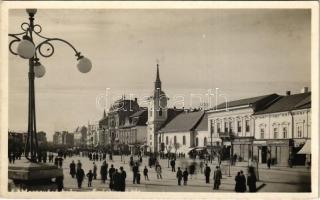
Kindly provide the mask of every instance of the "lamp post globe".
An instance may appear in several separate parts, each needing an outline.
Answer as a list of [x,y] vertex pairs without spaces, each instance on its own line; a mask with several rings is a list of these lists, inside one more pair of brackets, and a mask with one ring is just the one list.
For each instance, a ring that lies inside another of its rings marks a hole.
[[35,15],[37,13],[37,9],[33,9],[35,8],[31,9],[26,9],[26,11],[28,14]]
[[86,73],[90,71],[92,67],[92,63],[91,62],[88,58],[84,57],[83,57],[81,58],[80,58],[78,63],[77,66],[79,71],[83,73]]
[[34,67],[34,71],[35,77],[40,78],[44,76],[46,71],[44,66],[40,63],[39,62],[35,64]]
[[35,53],[35,48],[34,44],[30,41],[26,39],[24,39],[18,44],[17,51],[18,55],[21,57],[25,59],[29,59],[33,57]]

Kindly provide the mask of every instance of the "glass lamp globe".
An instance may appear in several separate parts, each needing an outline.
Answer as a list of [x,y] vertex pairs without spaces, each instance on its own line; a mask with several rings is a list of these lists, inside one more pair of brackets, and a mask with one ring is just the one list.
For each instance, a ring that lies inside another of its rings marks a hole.
[[34,71],[35,77],[40,78],[44,76],[46,71],[44,66],[42,64],[41,66],[41,62],[40,64],[39,62],[35,64],[34,67]]
[[34,44],[30,41],[25,39],[23,40],[19,43],[19,44],[17,48],[17,52],[19,56],[25,59],[29,59],[33,57],[35,53],[35,48]]
[[35,15],[37,13],[37,9],[33,9],[35,8],[31,9],[26,9],[26,12],[29,14]]
[[91,62],[88,58],[84,57],[82,57],[79,61],[77,65],[79,71],[83,73],[86,73],[90,71],[92,67],[92,63]]

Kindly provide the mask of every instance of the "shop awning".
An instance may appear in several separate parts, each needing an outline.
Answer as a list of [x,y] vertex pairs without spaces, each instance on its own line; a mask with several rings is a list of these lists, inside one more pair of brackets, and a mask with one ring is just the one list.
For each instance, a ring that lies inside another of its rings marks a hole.
[[307,140],[303,147],[302,146],[302,150],[301,148],[300,151],[296,154],[311,154],[311,140]]

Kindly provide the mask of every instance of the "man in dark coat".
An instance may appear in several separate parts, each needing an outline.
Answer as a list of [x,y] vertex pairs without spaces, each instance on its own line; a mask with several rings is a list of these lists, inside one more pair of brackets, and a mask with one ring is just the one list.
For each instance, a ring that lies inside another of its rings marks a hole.
[[175,159],[172,159],[170,163],[172,169],[172,173],[173,172],[177,171],[175,169]]
[[146,165],[143,171],[143,173],[146,181],[147,179],[149,182],[148,174],[148,170]]
[[181,185],[181,181],[183,176],[183,174],[179,166],[176,174],[176,176],[178,180],[178,185]]
[[270,169],[271,163],[271,159],[270,156],[267,160],[267,164],[269,170]]
[[185,185],[187,185],[188,177],[189,174],[186,167],[185,170],[183,173],[184,186]]
[[115,169],[115,173],[114,171],[112,178],[113,185],[112,190],[116,191],[120,191],[121,186],[119,185],[121,185],[121,181],[120,174],[118,171],[118,169]]
[[121,165],[120,170],[120,191],[124,191],[123,192],[125,191],[126,183],[126,173]]
[[219,190],[219,185],[220,187],[222,177],[222,173],[219,167],[220,166],[216,166],[216,170],[214,172],[214,178],[213,176],[214,182],[214,188],[212,189],[216,189]]
[[109,187],[112,191],[114,188],[114,183],[113,176],[114,178],[115,168],[113,166],[112,164],[109,170],[109,176],[110,180],[109,185]]
[[73,179],[75,177],[76,171],[76,167],[74,161],[72,161],[69,167],[70,167],[70,174],[72,177]]
[[137,177],[139,170],[137,163],[134,163],[136,164],[132,167],[133,175],[133,183],[134,185],[137,181]]
[[81,167],[77,169],[76,176],[79,190],[82,186],[82,183],[85,175],[84,171]]
[[93,177],[96,181],[97,177],[97,164],[96,166],[95,162],[93,162]]
[[235,178],[235,183],[236,181],[235,188],[236,193],[237,192],[241,192],[241,181],[240,172],[238,172],[236,177]]
[[211,168],[206,164],[205,164],[205,168],[204,172],[206,180],[207,185],[209,182],[210,184],[210,180]]
[[101,166],[100,170],[100,174],[102,182],[103,183],[105,183],[106,177],[106,172],[107,174],[106,170],[107,172],[106,164],[104,161],[103,164]]
[[240,192],[245,192],[246,190],[246,181],[245,174],[244,176],[242,169],[240,172]]
[[249,188],[249,192],[256,192],[256,180],[257,182],[256,178],[255,173],[251,171],[252,172],[249,172],[247,179],[247,184]]

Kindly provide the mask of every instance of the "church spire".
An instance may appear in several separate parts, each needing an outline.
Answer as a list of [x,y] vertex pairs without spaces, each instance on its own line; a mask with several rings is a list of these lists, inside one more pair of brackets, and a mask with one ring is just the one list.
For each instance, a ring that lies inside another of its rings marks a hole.
[[106,112],[104,108],[103,117],[104,118],[106,118]]
[[157,71],[155,85],[155,91],[160,90],[161,90],[161,83],[159,71],[159,65],[157,62]]

